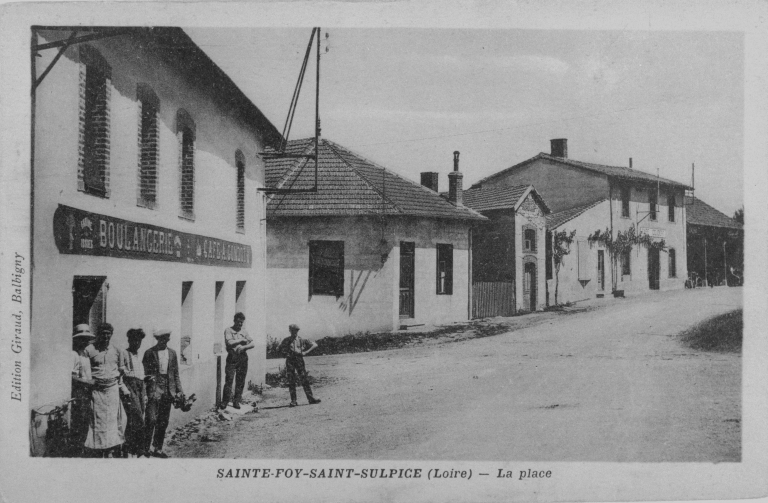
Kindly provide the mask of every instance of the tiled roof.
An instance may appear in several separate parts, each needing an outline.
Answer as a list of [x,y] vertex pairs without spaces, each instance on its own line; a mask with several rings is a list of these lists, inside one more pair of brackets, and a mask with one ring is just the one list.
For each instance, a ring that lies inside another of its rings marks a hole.
[[464,204],[477,211],[483,212],[484,211],[504,209],[514,209],[520,200],[528,191],[532,192],[537,200],[544,208],[547,213],[549,210],[546,204],[531,185],[518,185],[520,186],[502,187],[480,187],[474,188],[464,191],[463,196]]
[[735,229],[744,229],[740,223],[705,203],[698,198],[694,198],[687,196],[685,197],[686,211],[686,222],[691,225],[695,225],[730,228]]
[[573,159],[557,157],[542,152],[536,156],[513,166],[505,169],[487,177],[474,184],[473,188],[502,175],[510,172],[522,166],[539,159],[544,159],[587,170],[600,173],[611,177],[628,180],[657,183],[657,181],[665,185],[686,189],[690,189],[690,187],[679,182],[661,177],[635,169],[631,169],[627,167],[604,165],[579,161]]
[[546,220],[547,229],[555,229],[567,222],[573,219],[606,200],[605,198],[597,201],[591,202],[583,205],[558,212],[553,214],[547,215]]
[[[401,215],[470,220],[486,220],[483,216],[469,208],[452,204],[435,192],[396,174],[329,140],[322,139],[319,146],[318,191],[313,193],[274,194],[267,205],[267,218],[307,216]],[[266,160],[266,182],[268,187],[286,189],[310,189],[314,186],[315,174],[313,159],[278,158]],[[314,139],[289,140],[285,152],[293,154],[312,154],[314,150]]]

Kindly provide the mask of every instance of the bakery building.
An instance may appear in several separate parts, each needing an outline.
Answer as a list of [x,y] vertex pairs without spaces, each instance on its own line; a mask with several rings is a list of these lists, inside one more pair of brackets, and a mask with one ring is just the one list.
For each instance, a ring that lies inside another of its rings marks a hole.
[[[262,384],[265,372],[266,197],[257,190],[264,187],[264,163],[258,153],[280,141],[280,134],[235,84],[180,28],[126,28],[82,29],[48,28],[34,30],[35,73],[38,81],[33,92],[33,239],[31,354],[31,408],[63,403],[70,395],[72,328],[87,322],[93,331],[101,321],[114,325],[113,345],[127,347],[126,330],[141,327],[147,334],[139,353],[154,345],[153,330],[164,327],[173,330],[169,346],[179,354],[180,376],[185,392],[198,398],[192,413],[214,406],[217,395],[217,362],[223,351],[223,333],[238,310],[246,315],[245,327],[257,343],[250,353],[249,381]],[[172,413],[171,426],[190,417]]]

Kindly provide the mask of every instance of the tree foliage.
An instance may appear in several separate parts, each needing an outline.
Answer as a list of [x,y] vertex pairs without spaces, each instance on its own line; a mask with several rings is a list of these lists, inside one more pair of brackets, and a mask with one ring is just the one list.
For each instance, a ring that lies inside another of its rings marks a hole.
[[555,268],[555,305],[559,304],[558,303],[559,277],[559,271],[563,261],[563,258],[570,253],[570,247],[573,242],[576,233],[575,229],[569,233],[563,229],[562,231],[553,233],[552,256]]
[[641,246],[646,248],[662,251],[666,251],[666,242],[662,239],[657,241],[649,235],[644,233],[637,233],[634,224],[625,231],[617,231],[615,239],[608,227],[603,231],[597,230],[593,233],[589,235],[587,239],[590,244],[597,244],[601,245],[608,251],[612,267],[611,271],[612,275],[612,285],[614,290],[616,289],[617,279],[617,271],[618,259],[624,254],[630,252],[635,245]]
[[744,207],[742,206],[741,208],[736,210],[733,216],[733,219],[737,221],[739,223],[743,225],[744,225]]

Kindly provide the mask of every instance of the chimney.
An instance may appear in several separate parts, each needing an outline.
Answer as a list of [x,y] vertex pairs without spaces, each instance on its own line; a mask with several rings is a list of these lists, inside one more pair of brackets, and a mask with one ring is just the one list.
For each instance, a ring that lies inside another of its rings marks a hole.
[[421,172],[421,185],[435,192],[439,192],[439,172]]
[[633,161],[631,157],[629,159],[629,169],[633,169]]
[[454,170],[448,174],[449,182],[449,193],[448,200],[452,203],[458,205],[463,205],[463,175],[459,170],[459,159],[460,151],[454,151]]
[[550,140],[551,144],[551,155],[555,157],[567,158],[567,139],[563,138],[559,139],[554,139]]

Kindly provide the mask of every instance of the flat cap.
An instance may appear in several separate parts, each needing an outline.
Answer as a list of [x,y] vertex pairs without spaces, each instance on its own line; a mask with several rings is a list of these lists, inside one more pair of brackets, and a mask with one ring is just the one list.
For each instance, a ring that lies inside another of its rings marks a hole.
[[296,331],[300,330],[300,327],[296,324],[290,324],[289,327],[289,331],[298,330]]

